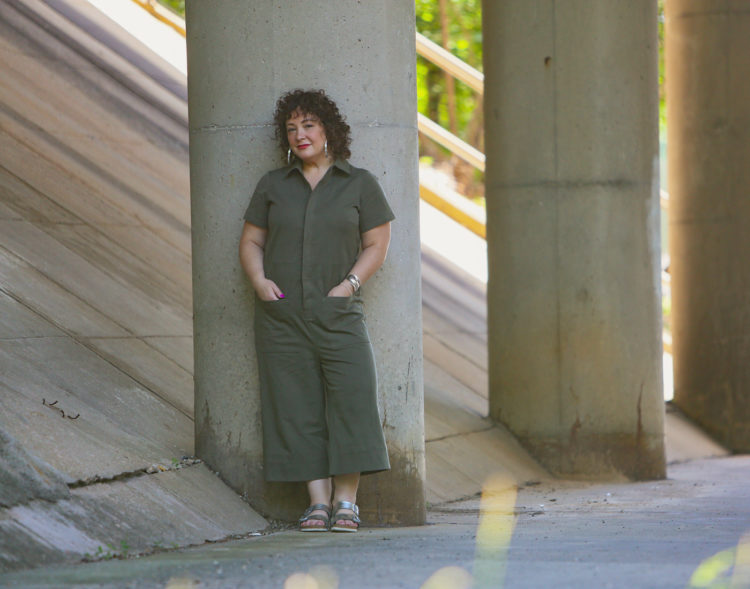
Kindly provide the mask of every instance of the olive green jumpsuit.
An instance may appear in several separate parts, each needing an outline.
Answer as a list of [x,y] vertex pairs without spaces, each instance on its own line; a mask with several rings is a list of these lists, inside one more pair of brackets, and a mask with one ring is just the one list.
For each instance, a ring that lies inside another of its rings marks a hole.
[[313,190],[302,174],[301,163],[269,172],[259,181],[244,217],[249,223],[268,230],[263,255],[265,276],[277,283],[285,298],[269,302],[255,298],[255,337],[260,379],[264,449],[264,475],[267,481],[308,481],[340,474],[359,472],[366,474],[390,468],[377,406],[377,384],[373,352],[365,323],[359,292],[350,297],[327,297],[327,293],[348,275],[360,252],[361,234],[395,218],[374,175],[338,159]]

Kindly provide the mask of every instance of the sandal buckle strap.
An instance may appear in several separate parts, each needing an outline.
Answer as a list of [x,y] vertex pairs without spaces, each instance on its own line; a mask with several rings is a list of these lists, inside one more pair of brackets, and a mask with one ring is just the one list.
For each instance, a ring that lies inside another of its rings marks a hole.
[[336,512],[342,509],[348,509],[353,510],[354,514],[359,515],[359,508],[355,503],[347,501],[339,501],[336,505]]
[[[332,521],[347,520],[352,521],[358,525],[362,523],[359,517],[359,509],[357,505],[352,502],[346,501],[338,501],[332,516]],[[353,514],[339,514],[342,509],[352,510]]]
[[308,507],[300,518],[299,517],[299,522],[307,521],[310,519],[314,519],[324,521],[323,516],[319,515],[310,515],[314,511],[324,511],[330,519],[331,511],[331,506],[324,504],[316,504]]

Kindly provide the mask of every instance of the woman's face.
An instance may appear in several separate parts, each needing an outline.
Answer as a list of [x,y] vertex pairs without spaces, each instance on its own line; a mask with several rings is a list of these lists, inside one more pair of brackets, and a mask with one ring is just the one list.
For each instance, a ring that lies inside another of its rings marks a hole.
[[288,142],[294,154],[304,163],[321,163],[326,159],[325,150],[326,137],[323,125],[315,115],[302,113],[295,111],[286,123]]

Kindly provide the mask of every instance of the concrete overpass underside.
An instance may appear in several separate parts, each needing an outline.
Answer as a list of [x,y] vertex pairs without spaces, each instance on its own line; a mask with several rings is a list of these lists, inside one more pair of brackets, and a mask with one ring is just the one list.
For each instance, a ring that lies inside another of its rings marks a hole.
[[[0,0],[0,571],[111,554],[200,543],[260,530],[270,525],[203,463],[193,458],[192,316],[186,79],[86,3],[70,1]],[[505,472],[520,484],[549,477],[505,429],[487,419],[487,340],[485,288],[433,253],[423,249],[423,299],[428,503],[433,505],[476,496],[489,473]],[[675,461],[724,453],[678,416],[668,412],[667,433],[668,460]]]

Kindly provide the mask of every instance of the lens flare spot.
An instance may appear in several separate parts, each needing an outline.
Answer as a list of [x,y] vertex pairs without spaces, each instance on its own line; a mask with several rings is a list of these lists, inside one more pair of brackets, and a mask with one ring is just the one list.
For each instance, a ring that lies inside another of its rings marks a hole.
[[475,588],[498,588],[503,586],[506,568],[508,550],[515,525],[515,506],[517,495],[517,484],[512,478],[499,474],[490,477],[484,484],[480,504],[480,520],[477,532],[474,570]]
[[690,579],[688,589],[706,588],[721,589],[744,589],[750,587],[750,534],[746,534],[741,539],[737,546],[732,548],[721,551],[705,559],[696,569]]
[[284,584],[284,589],[320,589],[317,580],[311,575],[303,572],[299,572],[291,575],[287,578]]
[[469,589],[472,585],[473,580],[471,574],[463,568],[456,566],[448,566],[440,569],[427,579],[420,589]]
[[298,572],[291,575],[287,578],[284,584],[284,589],[338,589],[339,584],[339,580],[335,571],[332,567],[325,565],[316,565],[308,573]]

